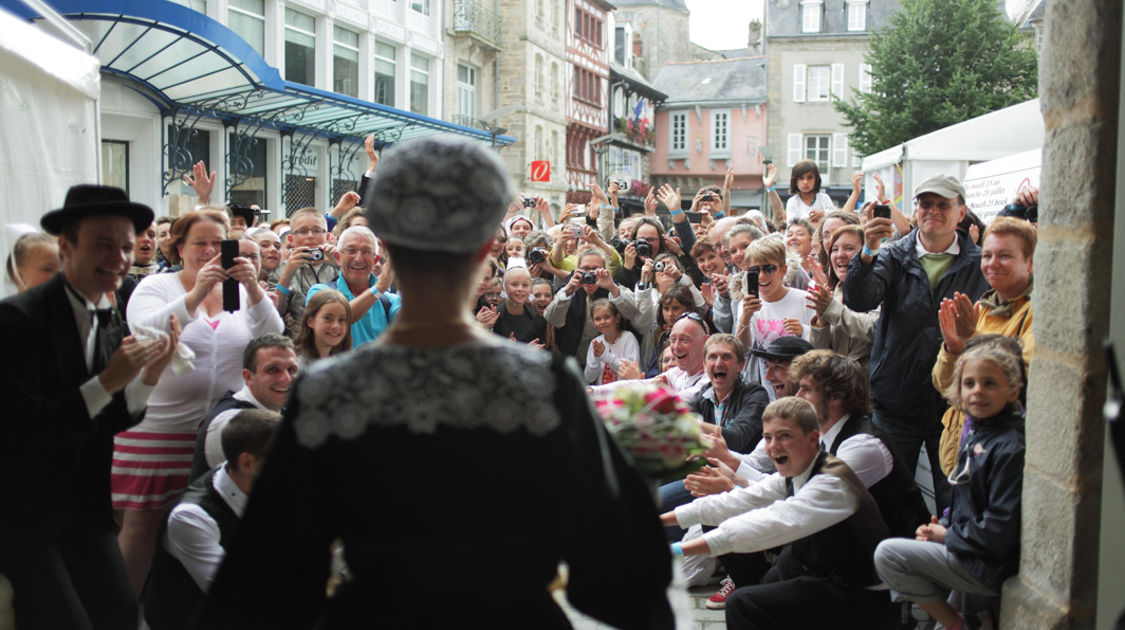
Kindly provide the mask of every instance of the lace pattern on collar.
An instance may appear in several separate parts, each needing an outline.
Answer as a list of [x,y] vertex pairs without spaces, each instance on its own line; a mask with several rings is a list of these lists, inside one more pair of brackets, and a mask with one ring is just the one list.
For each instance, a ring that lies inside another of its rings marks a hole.
[[375,346],[337,358],[315,362],[297,392],[301,412],[293,419],[298,443],[305,448],[317,448],[333,437],[348,441],[359,437],[370,427],[403,427],[415,434],[431,434],[440,426],[462,429],[488,428],[504,434],[523,429],[538,437],[551,431],[560,423],[553,399],[557,380],[550,368],[550,353],[506,342],[502,344],[470,344],[453,348],[427,349]]

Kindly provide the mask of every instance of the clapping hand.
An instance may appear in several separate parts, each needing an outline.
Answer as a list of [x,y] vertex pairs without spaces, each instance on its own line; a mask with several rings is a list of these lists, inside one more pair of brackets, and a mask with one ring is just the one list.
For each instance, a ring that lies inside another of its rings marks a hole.
[[594,352],[595,357],[600,358],[604,354],[605,350],[605,344],[597,340],[593,340],[592,345]]
[[637,362],[627,359],[622,359],[619,361],[617,373],[620,380],[640,380],[643,376]]
[[798,318],[783,318],[783,326],[787,333],[799,338],[803,332],[803,326]]
[[959,354],[963,351],[966,341],[975,334],[979,307],[975,307],[969,297],[959,292],[955,292],[952,299],[948,298],[943,299],[939,311],[939,325],[943,335],[946,350],[953,354]]
[[822,285],[818,284],[809,287],[807,291],[808,295],[806,303],[807,307],[816,313],[815,319],[819,321],[822,319],[826,310],[833,298],[826,285]]
[[488,328],[492,328],[495,324],[498,318],[498,313],[496,307],[484,306],[476,313],[476,318],[479,323]]

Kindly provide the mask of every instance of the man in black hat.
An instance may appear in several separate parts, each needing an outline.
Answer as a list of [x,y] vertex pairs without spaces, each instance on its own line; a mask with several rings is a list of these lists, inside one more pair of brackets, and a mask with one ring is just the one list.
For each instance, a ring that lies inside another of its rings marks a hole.
[[83,184],[69,189],[64,207],[43,215],[41,226],[57,236],[64,270],[46,283],[0,302],[0,344],[9,359],[0,363],[0,397],[8,407],[0,423],[0,503],[9,510],[0,523],[0,571],[13,583],[16,624],[22,628],[136,628],[137,603],[125,574],[110,507],[110,474],[113,434],[139,422],[150,391],[175,352],[179,327],[174,321],[170,337],[144,341],[125,335],[124,325],[113,304],[113,293],[130,267],[136,234],[153,223],[153,211],[144,205],[129,202],[122,189]]

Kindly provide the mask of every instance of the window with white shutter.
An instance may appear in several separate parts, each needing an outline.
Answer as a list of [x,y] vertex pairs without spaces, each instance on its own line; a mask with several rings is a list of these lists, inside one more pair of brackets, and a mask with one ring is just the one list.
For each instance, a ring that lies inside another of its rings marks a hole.
[[859,90],[865,93],[870,92],[872,88],[871,64],[863,63],[859,65]]
[[846,134],[840,133],[834,133],[832,139],[832,167],[847,167],[847,162],[848,139]]
[[788,141],[787,166],[791,167],[802,158],[802,135],[798,133],[787,134]]
[[824,102],[829,100],[830,80],[830,67],[826,65],[816,65],[807,67],[807,97],[809,102]]
[[844,95],[844,64],[832,64],[831,71],[831,91],[834,98],[843,100]]
[[806,99],[805,93],[806,87],[806,64],[795,64],[793,67],[793,102],[804,102]]

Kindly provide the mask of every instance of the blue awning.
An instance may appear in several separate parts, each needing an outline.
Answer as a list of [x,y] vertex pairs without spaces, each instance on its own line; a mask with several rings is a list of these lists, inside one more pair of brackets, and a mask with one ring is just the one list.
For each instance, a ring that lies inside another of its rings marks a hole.
[[[379,146],[434,133],[451,133],[501,145],[513,144],[515,138],[444,121],[287,81],[235,32],[203,14],[165,0],[47,0],[54,10],[68,19],[92,41],[92,53],[100,59],[103,72],[125,77],[163,112],[190,113],[229,122],[246,122],[265,128],[340,141],[361,142],[368,134],[375,134]],[[31,21],[40,16],[19,0],[0,0],[0,7]]]

